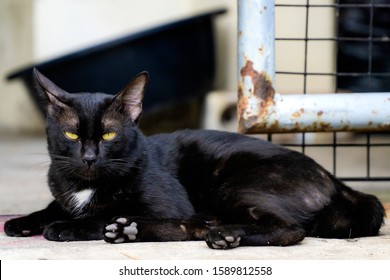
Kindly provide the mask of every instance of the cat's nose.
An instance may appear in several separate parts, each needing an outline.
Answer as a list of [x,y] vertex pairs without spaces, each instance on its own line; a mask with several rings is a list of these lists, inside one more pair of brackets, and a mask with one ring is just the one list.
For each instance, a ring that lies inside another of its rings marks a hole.
[[82,160],[89,166],[90,166],[95,163],[97,159],[97,155],[95,150],[92,148],[90,147],[86,149],[82,157]]
[[96,156],[85,156],[82,158],[85,163],[89,165],[87,166],[92,166],[96,161],[97,160]]

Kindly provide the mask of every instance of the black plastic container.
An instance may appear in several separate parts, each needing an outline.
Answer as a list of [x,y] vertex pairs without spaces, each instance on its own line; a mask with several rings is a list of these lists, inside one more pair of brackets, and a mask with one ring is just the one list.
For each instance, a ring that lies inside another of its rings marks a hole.
[[143,107],[146,112],[158,106],[167,105],[203,95],[212,89],[213,85],[215,64],[213,26],[213,17],[222,14],[226,11],[221,9],[215,11],[177,21],[89,48],[42,63],[30,66],[10,74],[7,79],[22,79],[34,101],[44,115],[44,111],[41,106],[33,86],[32,75],[32,69],[35,67],[59,86],[69,92],[103,92],[111,94],[116,94],[137,74],[145,69],[150,75],[150,80],[145,97]]

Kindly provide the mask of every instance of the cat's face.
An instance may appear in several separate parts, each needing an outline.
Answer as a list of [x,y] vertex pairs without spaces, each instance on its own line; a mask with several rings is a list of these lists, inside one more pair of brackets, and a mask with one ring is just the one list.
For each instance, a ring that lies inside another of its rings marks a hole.
[[46,102],[47,122],[46,127],[49,151],[52,160],[52,164],[58,170],[69,176],[87,180],[92,180],[104,177],[116,176],[128,172],[132,154],[132,147],[136,142],[136,126],[142,110],[142,98],[148,79],[147,73],[142,73],[132,80],[126,88],[115,96],[101,93],[68,93],[58,87],[35,69],[34,74],[38,84],[38,89]]

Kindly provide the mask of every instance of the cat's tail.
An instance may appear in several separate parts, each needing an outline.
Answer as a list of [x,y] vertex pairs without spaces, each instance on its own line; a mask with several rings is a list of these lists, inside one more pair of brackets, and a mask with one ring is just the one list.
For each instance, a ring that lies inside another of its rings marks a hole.
[[329,238],[353,238],[367,236],[373,236],[378,235],[380,228],[384,224],[385,210],[382,204],[377,197],[354,190],[346,186],[341,182],[335,178],[332,178],[336,187],[336,192],[333,196],[331,202],[318,214],[317,221],[312,229],[311,236],[315,236]]

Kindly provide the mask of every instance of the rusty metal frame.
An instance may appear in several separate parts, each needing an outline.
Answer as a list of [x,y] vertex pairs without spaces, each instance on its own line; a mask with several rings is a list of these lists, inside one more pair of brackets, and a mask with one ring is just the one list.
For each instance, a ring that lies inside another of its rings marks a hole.
[[340,94],[280,94],[275,92],[274,35],[274,0],[238,0],[238,106],[239,132],[248,134],[263,133],[308,132],[343,131],[390,131],[390,93]]

